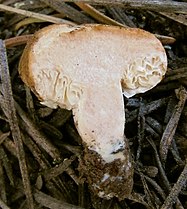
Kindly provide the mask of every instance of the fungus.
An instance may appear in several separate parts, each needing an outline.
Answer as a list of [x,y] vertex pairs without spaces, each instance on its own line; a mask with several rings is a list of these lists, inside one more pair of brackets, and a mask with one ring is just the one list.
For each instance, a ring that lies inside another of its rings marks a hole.
[[114,26],[98,25],[94,24],[92,25],[71,26],[65,25],[55,25],[49,26],[37,32],[32,39],[27,45],[20,60],[19,71],[22,79],[40,99],[42,104],[52,108],[60,107],[73,111],[75,125],[81,137],[85,149],[79,166],[80,170],[86,177],[90,187],[94,193],[103,198],[109,199],[115,196],[122,200],[131,193],[133,184],[133,169],[127,140],[124,136],[124,129],[125,119],[123,93],[127,98],[138,93],[142,93],[152,88],[160,82],[166,71],[167,65],[167,59],[164,49],[158,39],[153,35],[140,29],[127,29]]

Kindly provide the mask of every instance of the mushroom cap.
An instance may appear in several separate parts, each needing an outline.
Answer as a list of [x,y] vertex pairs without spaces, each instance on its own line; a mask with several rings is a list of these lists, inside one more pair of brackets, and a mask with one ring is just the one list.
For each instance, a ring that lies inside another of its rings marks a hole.
[[104,85],[117,79],[121,81],[123,92],[126,97],[130,97],[138,93],[142,93],[154,87],[162,80],[167,68],[167,60],[165,51],[160,42],[154,35],[141,29],[121,28],[117,26],[111,26],[94,24],[92,25],[73,26],[63,25],[55,25],[49,26],[37,32],[27,46],[23,54],[20,62],[19,71],[24,82],[35,92],[45,105],[54,108],[58,106],[69,109],[71,109],[75,107],[82,93],[82,89],[91,84],[98,85]]

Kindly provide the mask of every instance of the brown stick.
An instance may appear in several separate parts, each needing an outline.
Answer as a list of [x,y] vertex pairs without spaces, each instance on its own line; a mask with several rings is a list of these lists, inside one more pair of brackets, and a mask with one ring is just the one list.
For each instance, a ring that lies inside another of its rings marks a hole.
[[24,35],[11,38],[5,40],[5,46],[8,48],[18,46],[24,44],[28,43],[26,42],[34,35],[29,34],[31,35]]
[[80,2],[75,4],[87,13],[95,19],[99,21],[101,23],[112,25],[118,25],[116,26],[126,27],[125,25],[114,20],[109,17],[108,17],[100,12],[96,9],[90,5],[89,4],[80,3]]
[[173,139],[173,137],[175,133],[180,117],[186,101],[187,99],[187,91],[183,88],[179,88],[176,93],[179,98],[179,102],[178,103],[175,107],[173,111],[172,115],[166,127],[161,139],[160,144],[160,154],[163,165],[165,164],[167,156],[168,151]]
[[122,6],[128,9],[140,9],[156,11],[161,12],[169,12],[182,13],[187,14],[187,3],[185,2],[170,1],[154,0],[113,0],[64,0],[61,2],[79,2],[92,4],[109,5],[117,5]]
[[172,205],[176,202],[177,198],[177,197],[186,183],[187,181],[187,161],[186,159],[186,164],[184,168],[177,181],[172,188],[168,196],[165,200],[163,205],[162,205],[161,209],[167,209],[171,208]]
[[3,202],[0,198],[0,208],[5,209],[11,209]]
[[65,3],[60,0],[52,0],[54,1],[48,0],[40,0],[43,2],[60,13],[63,14],[70,19],[77,23],[94,23],[93,19],[87,16],[79,11],[73,7]]
[[24,149],[20,131],[17,118],[16,111],[14,104],[13,96],[10,78],[6,53],[5,43],[1,39],[0,41],[0,72],[2,84],[2,95],[3,93],[5,103],[8,108],[6,113],[5,114],[9,121],[10,128],[12,132],[12,136],[14,140],[16,147],[17,154],[19,162],[21,174],[22,174],[23,183],[25,191],[25,193],[28,203],[28,208],[33,209],[34,209],[34,204],[32,195],[30,182],[29,177],[29,175],[26,162]]
[[52,197],[42,192],[38,191],[36,191],[34,195],[36,201],[40,204],[46,207],[53,209],[66,209],[64,208],[69,209],[84,209],[81,207],[70,204],[67,203]]

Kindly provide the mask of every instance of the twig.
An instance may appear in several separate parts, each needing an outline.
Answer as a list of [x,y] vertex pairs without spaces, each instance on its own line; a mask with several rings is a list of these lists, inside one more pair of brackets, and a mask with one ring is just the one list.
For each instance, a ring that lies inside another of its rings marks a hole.
[[177,80],[184,78],[187,78],[187,68],[183,68],[186,69],[186,72],[180,72],[180,71],[176,74],[170,75],[172,76],[167,77],[163,80],[162,84]]
[[[50,181],[45,182],[46,188],[48,188],[48,191],[49,189],[52,195],[52,188],[53,190],[53,197],[57,198],[58,199],[59,199],[58,196],[60,197],[60,200],[65,201],[69,201],[67,202],[72,203],[74,202],[72,193],[71,192],[69,188],[69,184],[68,186],[67,181],[63,180],[57,176],[55,179],[51,179]],[[53,185],[53,189],[51,186],[49,183],[52,183]],[[56,192],[60,193],[56,195]]]
[[167,105],[164,118],[164,129],[165,127],[168,123],[171,117],[173,111],[178,102],[177,98],[175,97],[177,96],[172,95],[169,100],[167,104]]
[[118,26],[125,27],[125,25],[122,25],[124,24],[118,22],[103,14],[93,7],[91,5],[82,3],[81,2],[77,2],[76,5],[80,7],[80,8],[91,16],[95,19],[99,21],[101,23],[112,25],[116,25]]
[[11,186],[14,186],[14,180],[12,167],[11,162],[10,162],[6,153],[3,146],[0,146],[0,159],[2,160],[4,169],[5,169],[7,175],[10,182]]
[[[166,78],[172,76],[185,73],[187,71],[187,67],[184,67],[176,69],[172,70],[174,69],[171,70],[171,69],[166,72]],[[165,80],[164,78],[163,82]]]
[[182,13],[187,14],[187,3],[183,2],[172,1],[154,0],[113,0],[63,0],[63,2],[81,2],[85,3],[105,5],[117,5],[122,6],[128,9],[140,9],[156,11],[160,12],[162,11],[169,12]]
[[70,204],[67,203],[60,200],[58,200],[42,192],[38,191],[36,191],[34,195],[36,201],[40,204],[48,208],[55,209],[84,209],[81,207]]
[[[86,194],[85,183],[83,182],[79,184],[78,187],[78,204],[81,208],[82,207],[88,208],[87,202],[88,204],[87,197],[85,194]],[[103,207],[107,209],[109,208]]]
[[[48,190],[49,191],[54,194],[54,197],[59,197],[62,199],[68,199],[68,201],[71,201],[71,198],[69,194],[69,190],[67,190],[66,186],[58,176],[54,176],[55,178],[54,177],[51,181],[47,181],[46,180],[45,185]],[[50,171],[51,166],[47,158],[43,155],[41,150],[39,148],[27,134],[26,137],[23,137],[23,140],[25,144],[33,155],[36,160],[39,164],[43,171],[49,169]]]
[[26,44],[28,40],[32,38],[34,36],[31,34],[27,35],[23,35],[11,38],[4,40],[5,44],[6,47],[8,48],[18,46],[24,44]]
[[175,43],[176,41],[176,39],[172,37],[168,36],[161,35],[159,34],[155,34],[156,37],[160,40],[163,45],[170,45]]
[[75,22],[80,24],[80,23],[84,24],[82,23],[94,23],[95,21],[91,18],[85,15],[73,7],[65,3],[60,0],[52,0],[54,1],[48,0],[40,0],[43,2],[54,9],[60,13],[64,15]]
[[77,185],[79,185],[81,181],[80,179],[75,172],[74,168],[73,170],[70,166],[68,168],[67,166],[66,172],[73,180]]
[[70,119],[71,115],[71,111],[59,108],[56,112],[53,113],[51,119],[50,118],[49,123],[56,127],[61,127]]
[[186,17],[182,15],[184,14],[180,14],[178,15],[179,14],[168,13],[160,12],[160,14],[168,18],[169,19],[173,20],[177,22],[186,26],[187,26],[187,24]]
[[179,88],[177,93],[180,101],[178,103],[175,107],[170,120],[167,125],[161,139],[160,144],[160,152],[161,160],[164,165],[167,157],[168,150],[172,142],[173,137],[175,133],[178,123],[181,114],[185,103],[187,98],[187,91],[183,88],[180,89]]
[[187,158],[186,160],[186,164],[184,168],[177,181],[172,188],[169,194],[161,208],[162,209],[167,209],[171,208],[171,207],[176,201],[178,196],[182,189],[185,185],[187,181]]
[[[154,151],[155,155],[156,162],[160,173],[160,175],[163,181],[163,185],[168,193],[169,191],[170,193],[171,189],[170,183],[166,175],[163,167],[158,153],[157,150],[156,146],[154,142],[151,138],[147,138],[148,141],[152,147]],[[176,202],[177,206],[182,206],[180,201],[177,196],[176,198]],[[184,207],[181,207],[181,208],[182,209]]]
[[37,13],[25,10],[15,8],[1,4],[0,5],[0,10],[6,11],[10,12],[15,13],[29,17],[33,17],[38,19],[43,20],[47,22],[55,23],[60,24],[58,23],[63,23],[71,25],[76,25],[70,21],[62,19],[47,15]]
[[145,195],[145,199],[146,198],[150,209],[154,209],[155,207],[154,208],[155,205],[153,201],[153,198],[148,186],[144,176],[140,171],[139,173],[143,186]]
[[31,92],[30,88],[25,85],[24,84],[26,95],[26,106],[28,113],[30,117],[34,122],[38,122],[38,119],[36,115],[35,110],[33,98],[31,94]]
[[166,196],[163,190],[156,182],[157,181],[155,181],[151,178],[143,174],[141,174],[145,176],[144,177],[154,188],[157,192],[163,199],[164,201],[166,197]]
[[152,129],[153,128],[154,131],[156,131],[156,133],[161,134],[162,132],[162,126],[157,120],[152,117],[148,116],[147,118],[146,116],[146,121],[149,125]]
[[3,202],[0,198],[0,208],[3,209],[11,209]]
[[7,112],[6,115],[9,120],[10,129],[11,129],[13,138],[16,146],[18,158],[24,186],[26,196],[28,203],[28,208],[33,209],[34,209],[34,204],[31,189],[30,181],[26,163],[25,154],[21,137],[21,135],[19,127],[14,104],[13,95],[12,91],[10,78],[7,59],[5,46],[4,42],[0,39],[0,70],[2,85],[2,91],[7,107],[9,107]]
[[142,149],[142,146],[144,138],[145,122],[145,117],[143,111],[142,103],[140,103],[140,105],[139,110],[137,124],[138,122],[138,131],[137,135],[138,141],[138,146],[136,156],[136,161],[139,160]]
[[[4,140],[3,144],[5,147],[13,156],[17,158],[17,154],[14,142],[9,138],[7,137],[5,141]],[[1,130],[0,132],[1,134]]]
[[126,198],[128,199],[141,204],[145,206],[147,208],[149,208],[149,206],[145,201],[143,196],[137,193],[133,192]]
[[62,132],[59,130],[54,126],[44,121],[40,120],[38,123],[38,126],[39,124],[41,130],[48,136],[52,138],[55,138],[58,142],[58,140],[62,140],[63,136]]
[[176,142],[175,137],[173,137],[172,143],[171,146],[170,150],[171,148],[171,152],[173,156],[173,157],[177,164],[177,166],[180,165],[184,165],[184,163],[179,154],[179,152]]
[[113,17],[116,20],[128,27],[136,28],[136,26],[130,18],[126,15],[124,10],[122,10],[124,9],[118,6],[113,6],[109,5],[107,6],[106,7],[108,11]]
[[0,189],[1,187],[0,196],[0,200],[1,198],[3,202],[7,203],[7,199],[6,188],[5,179],[4,175],[5,177],[3,166],[3,162],[0,158]]
[[178,88],[182,85],[178,82],[176,81],[172,81],[174,82],[170,82],[166,84],[161,85],[163,84],[161,84],[157,86],[149,92],[146,93],[146,95],[150,95],[151,94],[164,92],[168,93],[169,91],[173,91],[173,90]]
[[54,161],[58,160],[57,161],[61,159],[60,153],[58,149],[41,133],[33,122],[28,118],[26,114],[22,109],[16,101],[15,103],[16,109],[19,115],[22,120],[20,121],[22,125],[22,126],[28,133],[33,139],[33,140],[43,148],[54,160]]
[[0,146],[4,141],[10,134],[10,132],[2,133],[0,130]]
[[[155,101],[148,103],[143,110],[143,114],[146,115],[156,110],[166,104],[167,104],[168,98],[161,98],[163,99],[159,99]],[[138,109],[136,109],[132,111],[127,115],[126,119],[127,117],[127,123],[131,122],[135,119],[137,118],[138,114]]]
[[25,137],[25,135],[21,138],[23,138],[23,141],[24,143],[30,151],[34,157],[36,161],[37,161],[41,168],[42,169],[46,169],[50,168],[50,164],[43,154],[42,153],[38,146],[33,142],[32,138],[27,135]]
[[145,128],[146,132],[150,134],[154,139],[159,139],[160,138],[158,133],[146,122],[145,124]]
[[51,179],[56,177],[61,174],[65,171],[66,171],[66,170],[76,158],[76,156],[74,155],[69,158],[71,159],[66,159],[56,167],[51,168],[46,170],[45,172],[44,170],[43,176],[46,182],[47,181],[51,180]]

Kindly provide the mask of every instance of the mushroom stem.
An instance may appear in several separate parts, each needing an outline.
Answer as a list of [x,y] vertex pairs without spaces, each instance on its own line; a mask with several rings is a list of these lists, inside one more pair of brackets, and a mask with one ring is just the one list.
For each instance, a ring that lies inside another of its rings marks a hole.
[[[89,149],[94,151],[98,153],[103,159],[107,163],[111,162],[117,159],[124,160],[123,151],[124,147],[125,149],[124,136],[124,129],[125,119],[123,97],[122,95],[121,84],[118,82],[105,86],[100,86],[92,85],[87,88],[83,90],[83,94],[81,99],[79,100],[78,107],[73,110],[74,117],[75,123],[77,127],[79,133],[82,138],[85,145]],[[117,109],[117,111],[114,110]]]
[[[100,197],[109,198],[116,196],[120,198],[127,196],[131,192],[133,183],[132,177],[133,173],[133,168],[131,164],[128,147],[128,142],[124,135],[124,126],[125,122],[124,105],[120,81],[117,81],[105,86],[97,86],[95,85],[83,90],[82,98],[80,100],[77,108],[73,109],[74,118],[76,126],[85,146],[85,151],[84,158],[81,164],[80,169],[87,177],[92,190],[97,193]],[[120,186],[128,185],[128,189],[120,190],[115,188],[114,185],[122,185]]]

